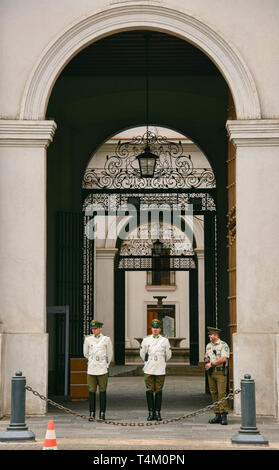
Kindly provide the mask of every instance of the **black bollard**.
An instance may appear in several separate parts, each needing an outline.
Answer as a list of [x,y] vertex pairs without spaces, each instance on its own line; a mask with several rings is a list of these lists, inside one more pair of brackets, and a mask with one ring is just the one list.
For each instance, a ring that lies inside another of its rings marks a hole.
[[256,414],[255,391],[255,382],[251,379],[251,375],[245,373],[244,379],[241,380],[241,406],[242,424],[238,434],[232,438],[232,443],[247,444],[268,444],[268,440],[263,436],[260,433],[256,425]]
[[0,441],[19,441],[34,440],[35,436],[33,432],[29,431],[27,426],[25,423],[25,401],[26,389],[25,391],[26,380],[24,376],[22,376],[22,372],[16,372],[14,377],[12,377],[11,398],[11,411],[10,424],[7,429],[6,432],[0,435]]

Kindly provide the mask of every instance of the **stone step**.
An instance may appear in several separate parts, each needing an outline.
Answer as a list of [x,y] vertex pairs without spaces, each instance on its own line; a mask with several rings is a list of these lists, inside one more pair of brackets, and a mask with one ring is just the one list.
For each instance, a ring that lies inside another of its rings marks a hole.
[[109,376],[112,377],[119,377],[136,376],[138,375],[137,370],[137,366],[131,365],[133,366],[123,365],[116,365],[109,368]]
[[[166,375],[179,376],[204,376],[204,369],[201,367],[182,364],[167,364],[166,371]],[[143,376],[143,364],[136,364],[134,365],[117,365],[110,367],[109,372],[109,376],[112,377],[140,376]]]

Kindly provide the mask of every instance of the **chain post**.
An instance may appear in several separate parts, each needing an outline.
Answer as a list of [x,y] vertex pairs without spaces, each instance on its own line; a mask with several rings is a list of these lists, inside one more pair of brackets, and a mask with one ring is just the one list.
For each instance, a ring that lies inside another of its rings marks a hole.
[[11,381],[11,413],[10,424],[7,429],[0,437],[0,441],[19,441],[34,440],[35,436],[33,432],[28,430],[28,428],[25,422],[25,404],[26,394],[25,390],[26,378],[22,376],[22,372],[17,371]]
[[263,436],[260,433],[256,425],[256,415],[255,392],[255,383],[250,374],[245,374],[243,379],[241,381],[241,408],[242,424],[238,434],[232,438],[232,443],[243,444],[268,444],[268,440]]

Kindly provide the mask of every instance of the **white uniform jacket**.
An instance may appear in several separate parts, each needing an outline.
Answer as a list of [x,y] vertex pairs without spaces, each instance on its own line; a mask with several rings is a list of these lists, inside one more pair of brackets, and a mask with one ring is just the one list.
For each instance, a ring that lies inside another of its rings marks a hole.
[[148,361],[146,361],[143,369],[144,373],[154,375],[165,375],[166,371],[166,362],[170,359],[172,354],[170,344],[168,339],[160,335],[156,336],[150,335],[143,339],[140,350],[140,355],[142,360],[145,361],[146,352],[148,355]]
[[84,341],[83,350],[84,355],[88,360],[87,374],[92,375],[102,375],[107,373],[109,365],[112,359],[113,354],[112,349],[112,344],[110,338],[101,334],[98,336],[93,335],[86,336]]

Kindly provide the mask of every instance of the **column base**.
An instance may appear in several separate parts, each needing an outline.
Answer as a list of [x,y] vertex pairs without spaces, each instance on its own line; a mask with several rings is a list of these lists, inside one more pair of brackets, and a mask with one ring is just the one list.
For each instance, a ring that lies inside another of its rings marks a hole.
[[268,445],[269,443],[267,439],[263,436],[262,436],[257,428],[253,428],[255,429],[244,430],[246,429],[240,429],[240,430],[236,436],[235,436],[231,439],[232,443],[243,444],[257,444]]
[[[256,403],[256,408],[257,416],[268,416],[277,417],[277,402],[276,389],[278,382],[276,367],[275,363],[276,359],[275,352],[277,335],[272,333],[239,332],[233,334],[233,359],[234,381],[234,388],[237,389],[243,376],[248,373],[252,376],[255,381]],[[237,415],[241,414],[240,399],[240,395],[234,399],[234,410]]]
[[35,440],[35,435],[32,431],[28,430],[28,426],[23,426],[21,429],[8,427],[6,431],[1,435],[0,436],[0,440],[1,442],[8,441],[20,441]]

